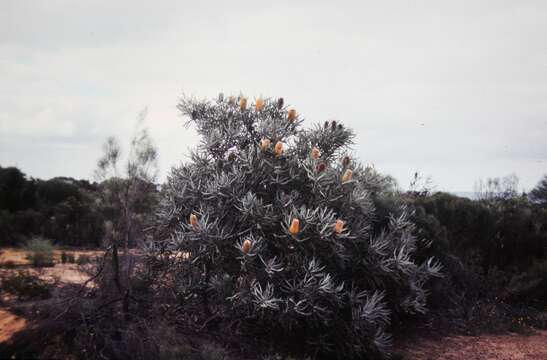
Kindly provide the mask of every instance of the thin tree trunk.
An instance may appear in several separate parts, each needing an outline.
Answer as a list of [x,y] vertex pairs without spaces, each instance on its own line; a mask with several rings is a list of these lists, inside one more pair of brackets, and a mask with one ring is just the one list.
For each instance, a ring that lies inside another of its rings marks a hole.
[[122,288],[120,280],[119,259],[118,252],[118,248],[115,239],[113,239],[112,252],[112,260],[113,274],[113,278],[117,288],[120,293],[122,292]]

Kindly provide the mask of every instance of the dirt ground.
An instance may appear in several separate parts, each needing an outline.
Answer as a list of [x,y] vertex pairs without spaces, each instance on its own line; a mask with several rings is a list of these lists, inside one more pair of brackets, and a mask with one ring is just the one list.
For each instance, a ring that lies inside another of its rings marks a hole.
[[0,343],[10,339],[12,335],[21,330],[24,329],[28,322],[23,318],[21,318],[4,309],[0,308]]
[[[26,259],[27,253],[24,249],[14,248],[0,248],[0,266],[10,263],[17,266],[28,265],[31,263]],[[64,252],[68,254],[73,254],[77,260],[80,255],[91,256],[89,257],[97,256],[101,256],[104,252],[97,250],[77,250],[71,249],[65,250],[61,249],[57,249],[53,251],[54,255],[54,258],[56,262],[60,263],[61,253]]]
[[533,360],[547,359],[547,331],[541,330],[537,330],[531,335],[510,334],[498,335],[462,336],[450,336],[439,338],[430,339],[422,338],[413,339],[398,346],[398,351],[404,355],[404,359],[421,360],[433,360],[437,359],[448,360],[521,360],[535,359]]
[[[26,253],[23,249],[9,248],[2,248],[0,251],[0,277],[4,276],[11,272],[23,270],[36,274],[42,279],[50,281],[55,280],[61,286],[64,284],[77,284],[82,283],[89,278],[87,274],[83,273],[77,264],[61,263],[60,258],[62,250],[55,250],[54,254],[56,265],[53,267],[49,267],[38,269],[32,268],[26,258]],[[27,326],[27,320],[10,312],[7,305],[15,301],[0,291],[0,322],[0,343],[9,340],[13,335]],[[90,250],[63,250],[67,253],[72,253],[77,258],[81,255],[92,257],[102,255],[102,251]],[[2,307],[2,303],[6,305]]]

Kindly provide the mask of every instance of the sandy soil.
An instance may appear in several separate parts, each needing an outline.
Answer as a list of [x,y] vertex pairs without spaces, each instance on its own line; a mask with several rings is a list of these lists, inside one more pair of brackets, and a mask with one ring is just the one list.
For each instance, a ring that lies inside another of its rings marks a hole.
[[23,318],[21,318],[4,309],[0,308],[0,343],[5,341],[9,339],[12,335],[26,327],[27,321]]
[[[70,283],[75,284],[82,283],[88,279],[88,275],[82,272],[77,264],[60,263],[60,258],[61,250],[55,250],[54,254],[57,264],[53,267],[37,269],[30,267],[24,250],[12,248],[4,248],[0,250],[0,277],[15,271],[22,270],[28,271],[37,275],[42,279],[50,281],[55,280],[61,285]],[[27,320],[12,313],[5,307],[0,307],[0,343],[8,340],[17,332],[23,329],[27,324]],[[86,250],[65,250],[65,252],[74,254],[77,259],[79,255],[94,256],[100,256],[104,253],[100,251]],[[0,294],[3,302],[8,304],[14,300],[5,294]],[[4,267],[7,263],[14,267],[13,269]]]
[[15,269],[10,269],[0,268],[0,277],[4,276],[11,272],[24,269],[30,273],[35,274],[42,279],[50,281],[55,280],[62,284],[72,283],[76,283],[76,284],[84,282],[88,278],[87,274],[81,272],[77,264],[57,264],[53,267],[39,269],[19,267]]
[[507,334],[499,335],[463,336],[453,336],[431,339],[427,339],[423,338],[405,342],[398,350],[405,355],[404,359],[427,360],[433,360],[437,359],[450,360],[533,360],[547,359],[547,331],[539,330],[531,335]]
[[[27,253],[24,249],[14,248],[0,248],[0,266],[6,263],[10,263],[17,266],[25,265],[29,265],[29,261],[26,259]],[[61,253],[64,252],[68,254],[73,254],[77,260],[80,255],[84,255],[92,257],[97,256],[101,256],[104,252],[97,250],[76,250],[68,249],[70,250],[55,249],[54,252],[54,260],[60,264]]]

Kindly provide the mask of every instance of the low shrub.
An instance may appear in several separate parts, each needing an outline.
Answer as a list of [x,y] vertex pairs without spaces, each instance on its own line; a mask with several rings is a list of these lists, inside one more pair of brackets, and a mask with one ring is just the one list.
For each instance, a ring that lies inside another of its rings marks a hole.
[[12,269],[16,268],[16,264],[13,261],[9,260],[0,265],[0,267],[7,269]]
[[55,265],[54,261],[53,246],[50,240],[39,237],[34,237],[26,244],[25,249],[28,253],[27,258],[31,263],[35,267],[51,267]]
[[75,263],[75,257],[73,253],[63,251],[61,254],[61,261],[63,264],[68,263]]
[[225,348],[213,343],[206,343],[201,346],[200,353],[200,359],[205,360],[229,360],[230,358],[228,352]]
[[80,265],[84,265],[88,264],[92,262],[92,258],[90,256],[86,255],[79,255],[76,261],[77,264]]
[[541,307],[547,303],[547,260],[533,263],[525,272],[513,276],[506,287],[505,298],[512,302],[534,304],[538,305]]
[[1,284],[1,290],[14,295],[20,300],[43,299],[48,298],[53,285],[50,283],[41,279],[35,275],[27,271],[21,271],[16,272],[10,276],[3,278]]

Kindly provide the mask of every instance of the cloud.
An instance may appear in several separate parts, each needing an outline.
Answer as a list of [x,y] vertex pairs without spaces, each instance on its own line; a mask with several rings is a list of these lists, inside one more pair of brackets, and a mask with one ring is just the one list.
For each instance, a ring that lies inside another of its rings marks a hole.
[[0,5],[0,164],[17,164],[34,176],[49,177],[59,175],[90,177],[103,140],[111,134],[127,140],[141,108],[149,106],[148,125],[159,146],[162,175],[173,165],[179,163],[198,140],[192,129],[185,129],[175,106],[182,92],[202,98],[215,96],[220,91],[258,96],[283,96],[305,116],[308,124],[336,118],[357,130],[356,154],[362,159],[393,175],[405,186],[416,169],[432,176],[439,188],[464,191],[471,190],[476,179],[518,172],[525,187],[533,186],[545,171],[547,126],[547,50],[545,43],[547,4],[542,1],[470,1],[454,2],[358,1],[341,4],[323,1],[259,3],[253,2],[182,2],[96,1],[91,2],[7,0]]

